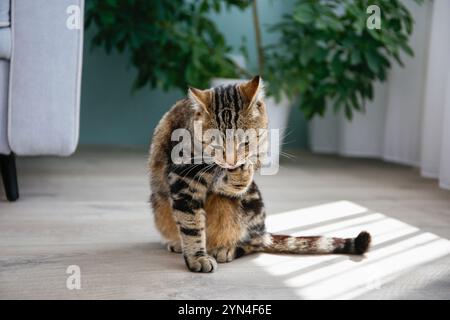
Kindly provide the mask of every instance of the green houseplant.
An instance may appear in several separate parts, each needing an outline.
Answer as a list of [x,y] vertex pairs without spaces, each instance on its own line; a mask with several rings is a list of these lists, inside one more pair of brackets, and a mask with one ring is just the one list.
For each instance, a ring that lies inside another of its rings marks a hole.
[[200,87],[207,87],[211,78],[216,76],[235,77],[239,73],[239,69],[229,57],[231,49],[225,42],[224,38],[207,14],[212,11],[219,12],[224,6],[229,7],[245,8],[249,2],[244,0],[205,0],[195,1],[173,0],[104,0],[100,1],[86,1],[86,28],[92,27],[94,31],[92,42],[92,47],[103,47],[108,53],[116,49],[119,53],[127,52],[130,56],[131,63],[138,72],[133,87],[140,88],[148,85],[152,88],[160,88],[166,90],[175,88],[185,91],[188,85]]
[[299,106],[305,116],[309,119],[317,115],[324,116],[328,100],[336,111],[343,109],[350,120],[354,111],[364,110],[365,99],[373,99],[373,84],[375,80],[384,81],[392,62],[402,63],[400,56],[401,50],[409,55],[414,55],[407,42],[413,30],[413,20],[410,13],[400,0],[380,0],[376,2],[380,11],[381,24],[379,29],[366,27],[372,13],[367,11],[372,2],[367,0],[324,0],[320,1],[306,0],[296,0],[293,10],[284,17],[282,21],[271,27],[270,31],[280,34],[280,40],[274,45],[264,47],[264,55],[265,59],[264,70],[266,77],[269,81],[269,92],[277,97],[282,93],[292,97],[299,97]]

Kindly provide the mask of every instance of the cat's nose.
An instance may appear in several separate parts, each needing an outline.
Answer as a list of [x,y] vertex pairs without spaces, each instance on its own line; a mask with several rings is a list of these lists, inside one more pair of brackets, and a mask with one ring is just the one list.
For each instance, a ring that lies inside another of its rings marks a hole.
[[237,166],[235,162],[235,159],[226,159],[226,163],[229,169],[232,169],[236,167]]

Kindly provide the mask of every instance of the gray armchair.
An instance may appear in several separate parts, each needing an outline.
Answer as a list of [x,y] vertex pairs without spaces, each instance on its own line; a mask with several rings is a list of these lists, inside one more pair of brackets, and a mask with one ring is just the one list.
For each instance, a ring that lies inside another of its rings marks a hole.
[[[50,155],[67,156],[75,151],[78,140],[81,70],[82,63],[83,29],[82,18],[85,0],[0,0],[0,165],[6,196],[11,202],[19,197],[15,164],[15,156]],[[79,28],[74,27],[73,20],[77,7],[81,22]]]

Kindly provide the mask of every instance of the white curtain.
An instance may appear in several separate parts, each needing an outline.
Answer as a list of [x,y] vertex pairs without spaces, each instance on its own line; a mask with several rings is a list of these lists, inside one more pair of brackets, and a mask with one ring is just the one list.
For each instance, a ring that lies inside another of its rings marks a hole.
[[348,156],[377,157],[389,161],[420,167],[422,175],[426,177],[437,178],[441,187],[450,189],[450,0],[425,1],[421,6],[410,0],[405,1],[415,19],[415,28],[410,42],[415,53],[414,57],[403,55],[404,68],[393,64],[387,83],[375,83],[375,96],[372,102],[367,103],[365,113],[356,113],[351,123],[342,116],[329,111],[324,118],[316,118],[310,122],[310,144],[313,151],[335,153]]

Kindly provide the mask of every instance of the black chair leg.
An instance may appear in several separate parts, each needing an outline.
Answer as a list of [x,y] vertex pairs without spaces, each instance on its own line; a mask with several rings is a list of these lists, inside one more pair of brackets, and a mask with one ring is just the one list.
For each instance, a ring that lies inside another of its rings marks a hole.
[[8,155],[0,155],[0,166],[2,178],[6,196],[9,201],[16,201],[19,197],[17,178],[15,159],[14,153],[12,153]]

